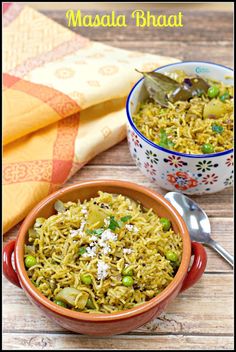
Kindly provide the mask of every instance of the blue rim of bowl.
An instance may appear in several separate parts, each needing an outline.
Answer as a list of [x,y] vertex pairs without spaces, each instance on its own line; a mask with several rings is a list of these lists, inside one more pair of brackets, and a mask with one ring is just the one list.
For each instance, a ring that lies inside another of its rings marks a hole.
[[[228,150],[216,153],[208,154],[192,154],[182,153],[161,147],[145,137],[136,127],[134,124],[129,111],[129,104],[131,96],[133,92],[139,84],[144,78],[141,78],[134,86],[130,92],[127,99],[126,104],[126,111],[129,123],[138,136],[149,144],[153,147],[162,151],[173,154],[179,156],[191,158],[208,158],[217,157],[229,154],[233,152],[233,148]],[[209,64],[213,66],[217,66],[222,67],[233,72],[233,69],[223,65],[205,61],[180,61],[182,62],[178,62],[159,67],[153,71],[159,71],[159,70],[167,67],[179,65],[187,63],[205,64]]]

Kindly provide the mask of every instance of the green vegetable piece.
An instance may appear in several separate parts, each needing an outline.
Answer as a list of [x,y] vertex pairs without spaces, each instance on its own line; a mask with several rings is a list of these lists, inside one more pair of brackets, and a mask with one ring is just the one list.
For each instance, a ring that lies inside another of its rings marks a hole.
[[132,218],[132,216],[128,215],[129,216],[125,216],[120,219],[122,222],[126,222]]
[[134,281],[132,277],[130,276],[124,276],[122,280],[122,282],[124,286],[129,287],[133,285]]
[[214,148],[211,144],[207,143],[208,144],[203,144],[201,149],[202,149],[203,154],[209,154],[214,152]]
[[36,265],[37,261],[35,257],[31,255],[28,255],[25,259],[25,264],[26,268],[29,268],[35,265]]
[[[65,303],[70,305],[75,306],[75,302],[78,309],[84,309],[85,306],[89,295],[87,292],[81,291],[72,287],[65,287],[56,295],[55,299],[58,300],[65,302]],[[77,299],[77,298],[79,294],[79,299]]]
[[160,146],[164,148],[169,149],[169,145],[166,143],[160,142],[159,145]]
[[122,275],[127,276],[133,276],[133,269],[129,266],[125,268],[124,268],[122,272]]
[[215,118],[219,117],[223,115],[227,112],[226,108],[226,104],[225,104],[218,99],[212,99],[204,106],[203,115],[204,118]]
[[101,235],[104,231],[104,229],[102,228],[95,230],[95,234],[97,235]]
[[81,280],[84,284],[89,285],[92,283],[92,280],[90,275],[88,274],[82,274],[81,276]]
[[35,254],[35,247],[30,245],[26,245],[24,246],[25,248],[25,255],[32,255],[34,258]]
[[125,223],[120,220],[117,221],[117,222],[120,228],[122,228],[124,224]]
[[164,217],[163,217],[159,219],[161,220],[160,221],[162,225],[164,231],[168,231],[170,229],[171,225],[171,224],[170,220]]
[[65,211],[65,208],[63,202],[59,200],[57,200],[54,205],[55,210],[58,212],[60,212],[60,213]]
[[85,231],[89,234],[95,234],[99,236],[100,235],[104,232],[104,229],[102,228],[98,228],[100,229],[90,230],[89,229]]
[[102,228],[98,228],[100,229],[93,230],[93,232],[92,233],[97,235],[100,236],[104,231],[104,229]]
[[113,230],[113,232],[116,228],[120,228],[120,226],[118,222],[114,219],[114,216],[111,216],[110,218],[109,229]]
[[94,204],[93,203],[90,207],[88,216],[87,220],[87,224],[90,225],[94,225],[95,223],[99,224],[96,226],[99,228],[103,226],[104,222],[104,220],[107,216],[107,214],[98,206]]
[[160,136],[160,139],[162,142],[166,142],[168,138],[166,132],[162,127],[160,130],[160,134],[159,132]]
[[87,300],[86,307],[90,309],[95,309],[95,306],[91,298],[88,298]]
[[214,124],[213,126],[212,124],[212,131],[218,133],[222,133],[224,131],[224,127],[219,125]]
[[172,251],[167,251],[165,255],[167,259],[173,262],[176,262],[178,259],[178,257],[176,253]]
[[209,86],[208,93],[207,91],[209,97],[211,98],[215,98],[219,93],[220,91],[218,87],[216,86],[211,86],[210,88]]
[[159,136],[160,134],[160,140],[159,145],[164,148],[169,149],[174,146],[174,143],[168,139],[168,137],[166,132],[162,127],[160,130]]
[[220,96],[219,98],[222,102],[226,102],[224,101],[230,98],[230,96],[228,92],[227,92],[226,92]]
[[63,301],[58,300],[54,300],[54,303],[62,307],[67,308],[66,302],[65,304]]
[[86,252],[86,248],[84,247],[80,247],[79,250],[79,255],[81,255],[85,253]]
[[29,239],[30,238],[31,238],[35,239],[37,236],[38,235],[35,229],[31,228],[28,230]]
[[159,145],[160,146],[164,148],[168,149],[168,144],[163,142],[160,142]]
[[170,148],[174,146],[174,143],[171,141],[169,139],[167,143],[168,147],[169,148]]

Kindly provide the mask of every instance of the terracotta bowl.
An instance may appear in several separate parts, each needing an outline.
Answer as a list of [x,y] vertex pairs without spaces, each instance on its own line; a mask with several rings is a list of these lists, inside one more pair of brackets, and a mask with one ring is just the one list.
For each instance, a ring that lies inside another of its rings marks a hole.
[[[200,243],[191,242],[187,228],[182,218],[171,204],[162,196],[153,191],[141,186],[131,183],[123,181],[107,180],[97,180],[93,181],[82,182],[72,186],[64,188],[52,194],[43,200],[31,211],[22,224],[16,239],[7,243],[3,251],[3,272],[7,279],[17,286],[22,288],[32,303],[36,305],[44,314],[66,329],[79,333],[98,336],[106,336],[123,333],[136,329],[159,315],[166,307],[179,293],[195,284],[200,278],[205,270],[207,259],[204,247]],[[147,208],[153,208],[156,213],[162,217],[168,217],[171,221],[175,232],[179,232],[182,236],[183,242],[183,251],[182,260],[178,271],[172,282],[159,295],[144,303],[134,308],[111,314],[95,314],[75,312],[57,305],[52,302],[40,293],[31,282],[27,275],[23,260],[24,250],[24,245],[27,239],[27,233],[37,217],[48,217],[55,213],[53,205],[57,198],[65,202],[88,199],[97,195],[98,190],[126,195],[140,202]],[[12,264],[12,255],[14,253],[15,270]],[[189,269],[191,255],[195,257]]]

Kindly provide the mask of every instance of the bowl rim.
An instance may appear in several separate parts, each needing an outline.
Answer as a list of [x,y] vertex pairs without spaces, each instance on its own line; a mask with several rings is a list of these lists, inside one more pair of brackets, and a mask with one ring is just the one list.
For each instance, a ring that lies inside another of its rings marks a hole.
[[[138,136],[153,147],[162,151],[166,152],[166,153],[193,159],[200,158],[208,158],[217,157],[229,154],[233,152],[234,148],[229,149],[224,151],[210,154],[190,154],[178,152],[173,150],[167,149],[158,145],[147,138],[139,131],[135,125],[131,116],[132,115],[130,111],[130,101],[132,97],[134,92],[136,89],[144,79],[144,77],[142,77],[133,87],[130,92],[127,98],[126,103],[126,110],[128,121],[132,128]],[[233,69],[223,65],[214,63],[215,62],[203,61],[182,61],[180,62],[172,63],[167,65],[161,66],[154,70],[156,72],[164,68],[172,66],[176,66],[185,64],[189,63],[202,64],[208,64],[214,66],[215,66],[226,69],[230,71],[234,72]]]
[[[130,182],[123,180],[100,179],[96,180],[82,181],[70,186],[62,188],[46,197],[35,206],[27,216],[20,227],[16,241],[14,254],[16,271],[20,279],[21,286],[30,297],[32,299],[53,313],[61,316],[79,321],[90,322],[106,322],[126,319],[135,316],[139,315],[155,307],[167,299],[176,289],[180,289],[188,270],[191,256],[191,239],[186,225],[180,214],[177,211],[162,195],[146,187]],[[133,190],[142,193],[158,202],[161,202],[164,206],[175,218],[176,222],[181,230],[180,232],[183,240],[183,253],[180,266],[174,278],[168,286],[159,294],[150,300],[132,308],[120,311],[116,313],[90,313],[78,312],[58,306],[48,299],[38,290],[35,287],[28,277],[24,264],[23,256],[25,239],[32,218],[36,218],[39,211],[53,199],[57,199],[62,195],[88,186],[115,186]]]

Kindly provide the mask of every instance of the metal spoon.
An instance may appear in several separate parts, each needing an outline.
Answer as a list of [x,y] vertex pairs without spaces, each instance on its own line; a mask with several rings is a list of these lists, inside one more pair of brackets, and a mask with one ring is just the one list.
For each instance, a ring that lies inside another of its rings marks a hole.
[[191,239],[194,241],[199,242],[211,247],[215,250],[230,264],[234,267],[234,257],[225,250],[220,244],[213,240],[210,236],[211,230],[210,223],[209,219],[207,215],[193,200],[181,193],[177,192],[168,192],[164,197],[173,205],[180,214],[184,220],[186,224],[190,234]]

